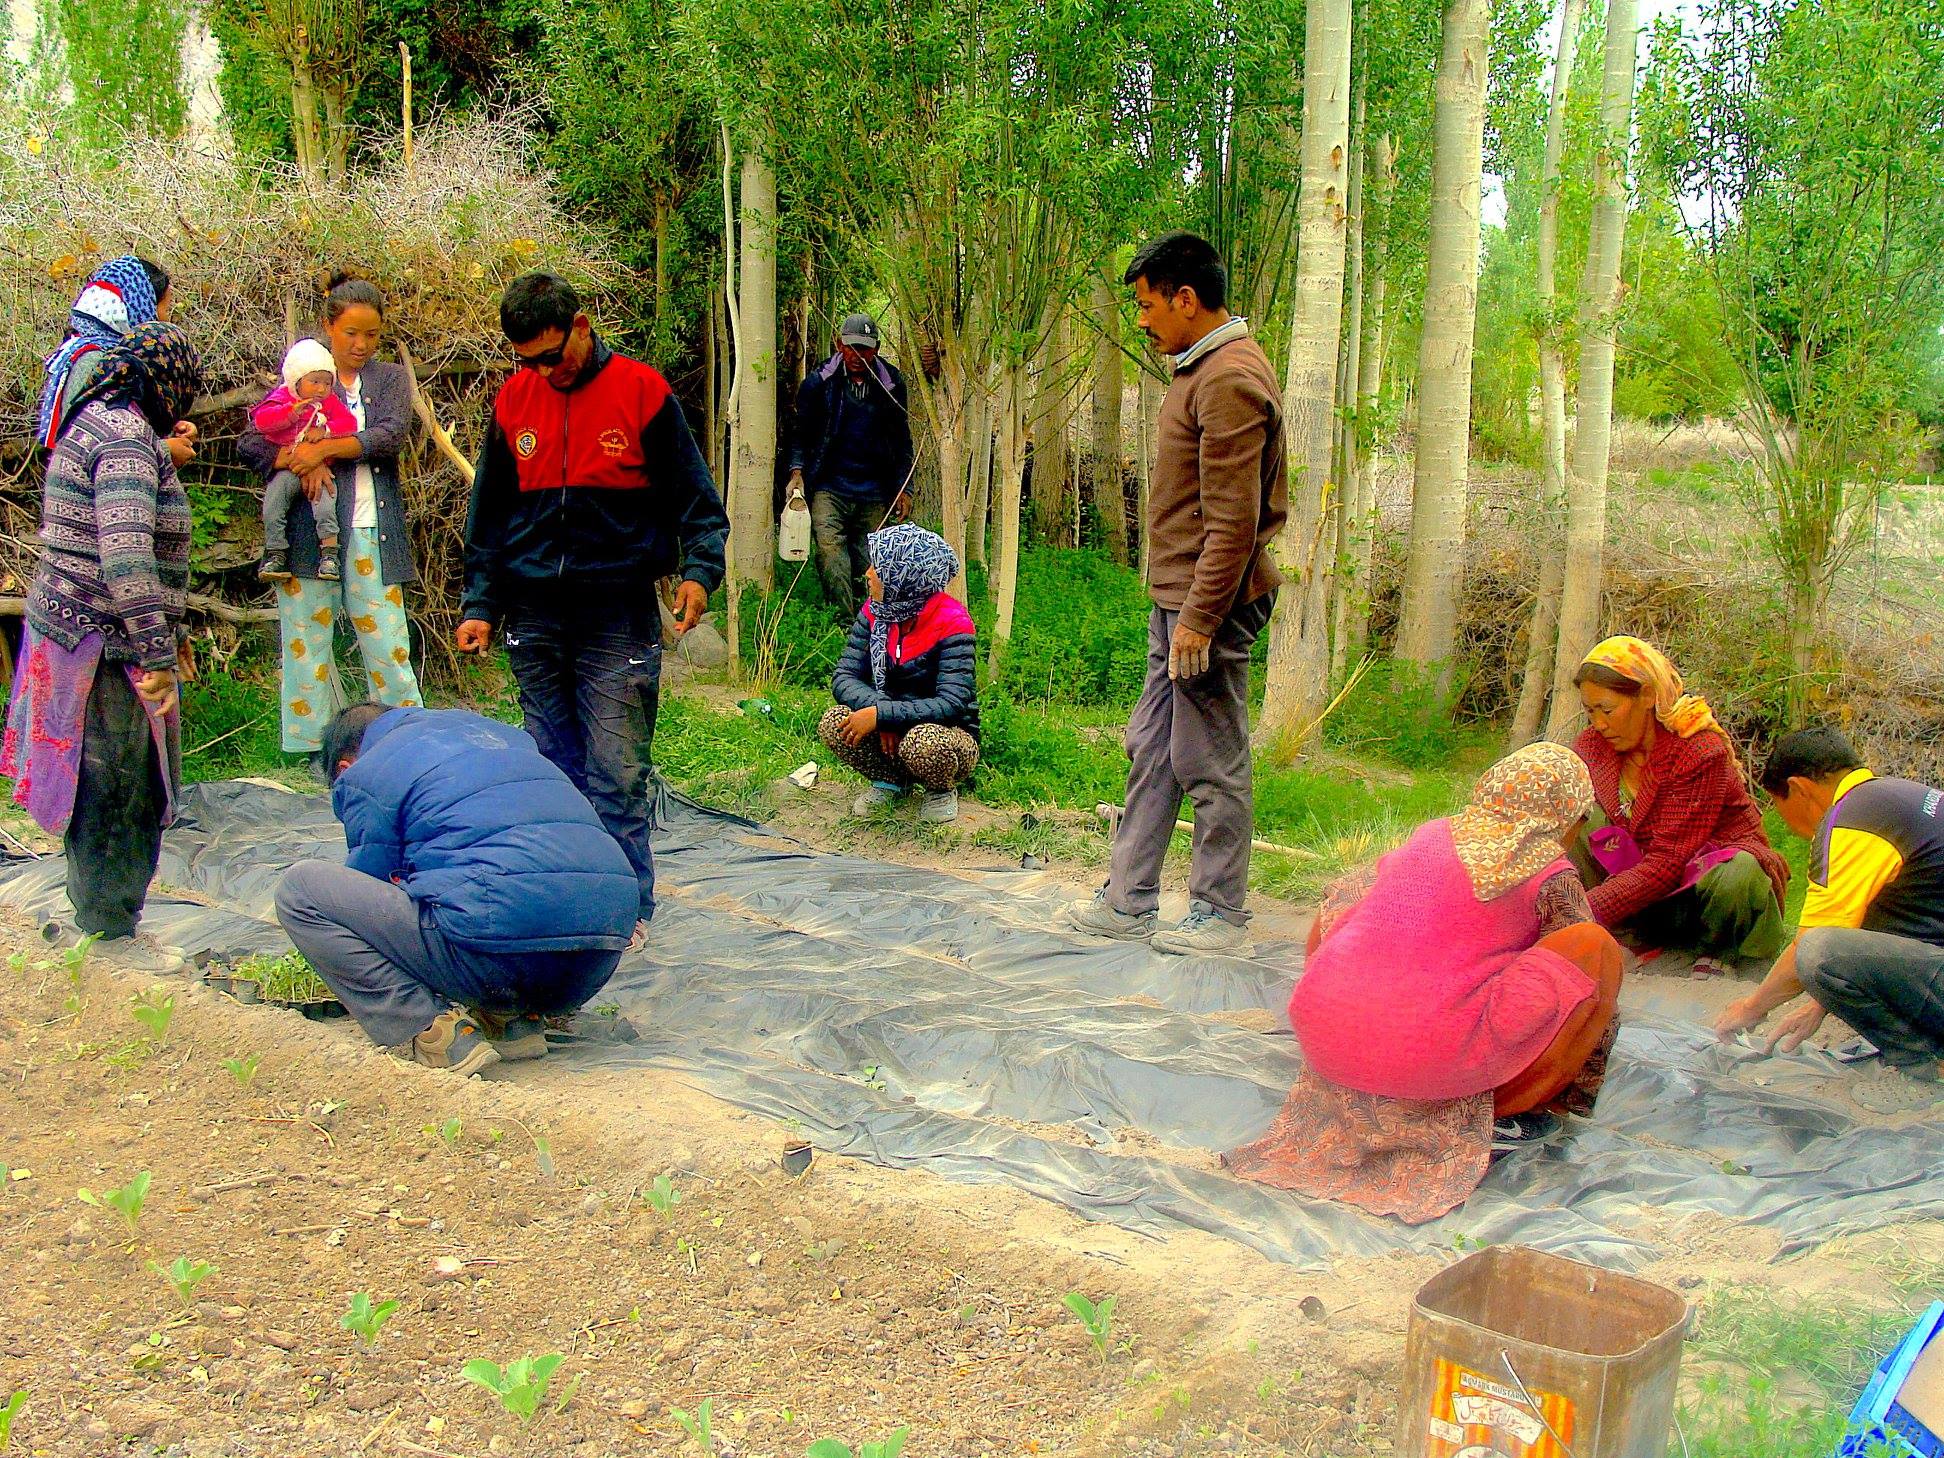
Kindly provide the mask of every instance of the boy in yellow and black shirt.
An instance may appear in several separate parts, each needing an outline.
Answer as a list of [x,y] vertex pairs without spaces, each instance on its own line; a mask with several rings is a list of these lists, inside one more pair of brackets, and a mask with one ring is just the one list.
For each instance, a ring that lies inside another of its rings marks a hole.
[[1757,1026],[1768,1013],[1806,992],[1806,1000],[1774,1028],[1767,1047],[1791,1052],[1833,1011],[1880,1050],[1886,1065],[1902,1074],[1853,1091],[1858,1103],[1887,1113],[1919,1108],[1944,1099],[1944,824],[1944,791],[1914,781],[1874,776],[1839,729],[1823,725],[1790,733],[1776,744],[1761,781],[1790,830],[1814,841],[1809,888],[1797,936],[1756,991],[1727,1007],[1715,1024],[1723,1038]]

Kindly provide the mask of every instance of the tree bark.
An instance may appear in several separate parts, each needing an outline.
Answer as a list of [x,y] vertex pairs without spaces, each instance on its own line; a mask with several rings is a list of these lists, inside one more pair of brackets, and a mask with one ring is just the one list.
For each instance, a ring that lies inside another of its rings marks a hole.
[[1356,541],[1363,524],[1358,510],[1361,494],[1362,468],[1358,412],[1365,282],[1364,253],[1364,175],[1367,150],[1365,84],[1360,75],[1355,84],[1354,120],[1351,137],[1346,253],[1346,307],[1338,374],[1337,470],[1341,494],[1336,523],[1336,564],[1332,582],[1330,683],[1341,683],[1348,650],[1345,628],[1350,600],[1359,586],[1352,564]]
[[324,168],[317,90],[311,64],[311,43],[308,29],[299,25],[291,39],[291,72],[293,145],[300,174],[307,186],[314,191],[322,185]]
[[1095,349],[1091,431],[1091,470],[1092,500],[1102,542],[1115,562],[1124,565],[1128,562],[1128,540],[1123,479],[1122,403],[1124,384],[1123,356],[1120,346],[1121,315],[1118,300],[1106,275],[1096,273],[1092,279],[1093,304],[1098,333]]
[[1437,669],[1441,683],[1448,682],[1464,575],[1470,410],[1480,219],[1479,211],[1484,107],[1489,66],[1490,0],[1449,0],[1444,12],[1442,53],[1436,80],[1429,238],[1418,378],[1418,402],[1412,524],[1396,648],[1398,658]]
[[1144,582],[1147,575],[1149,555],[1148,520],[1153,468],[1157,444],[1158,418],[1164,392],[1162,380],[1146,368],[1139,370],[1139,436],[1136,455],[1138,496],[1135,528],[1139,571]]
[[1579,312],[1580,364],[1575,433],[1568,471],[1566,546],[1548,737],[1564,742],[1578,729],[1582,709],[1571,680],[1599,632],[1610,444],[1619,268],[1626,223],[1628,153],[1637,55],[1637,0],[1608,0],[1599,136],[1595,154],[1595,193]]
[[1000,456],[996,571],[993,581],[996,608],[988,666],[989,675],[998,673],[1011,632],[1016,596],[1024,467],[1024,440],[1023,399],[1026,392],[1026,368],[1023,360],[1008,360],[1002,370],[998,414]]
[[995,399],[988,372],[973,393],[970,410],[972,436],[970,476],[967,490],[966,561],[984,566],[988,560],[988,526],[994,458]]
[[654,201],[654,243],[653,304],[652,327],[657,362],[666,365],[672,353],[668,251],[672,202],[665,190],[657,190]]
[[1350,586],[1337,628],[1345,662],[1363,655],[1367,645],[1374,540],[1378,525],[1374,483],[1363,454],[1382,385],[1387,343],[1390,201],[1395,181],[1395,140],[1389,133],[1380,133],[1366,163],[1366,253],[1370,238],[1378,239],[1376,264],[1366,266],[1365,338],[1358,351],[1357,401],[1359,464],[1352,495],[1346,497],[1345,512],[1353,527],[1348,555]]
[[732,581],[756,583],[767,593],[773,586],[775,552],[773,502],[777,441],[776,178],[760,148],[753,146],[744,154],[739,208],[741,260],[738,301],[741,331],[740,385],[734,417],[729,504]]
[[1280,561],[1296,578],[1284,592],[1273,620],[1261,727],[1264,735],[1292,754],[1314,726],[1327,700],[1329,657],[1328,606],[1335,540],[1331,530],[1333,430],[1344,278],[1352,13],[1351,0],[1311,0],[1306,13],[1303,131],[1297,274],[1284,403],[1289,458],[1296,472],[1290,516],[1282,536]]
[[1034,529],[1039,539],[1050,545],[1059,545],[1065,520],[1070,470],[1065,403],[1066,323],[1064,310],[1056,308],[1042,341],[1032,378],[1030,423],[1028,429],[1032,444],[1030,488]]
[[1537,241],[1537,285],[1541,323],[1537,344],[1541,379],[1542,469],[1538,500],[1541,571],[1528,630],[1528,649],[1520,693],[1507,746],[1516,750],[1537,737],[1553,675],[1564,568],[1563,545],[1555,545],[1554,531],[1565,497],[1566,426],[1564,392],[1563,324],[1558,315],[1556,272],[1559,198],[1565,119],[1583,0],[1560,0],[1559,32],[1545,135]]

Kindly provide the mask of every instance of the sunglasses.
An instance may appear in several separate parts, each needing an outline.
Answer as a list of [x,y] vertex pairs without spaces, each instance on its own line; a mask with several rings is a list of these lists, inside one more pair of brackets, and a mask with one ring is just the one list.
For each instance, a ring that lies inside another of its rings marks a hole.
[[567,340],[563,339],[561,345],[549,350],[533,355],[523,355],[516,348],[512,353],[519,367],[540,370],[556,368],[563,362],[567,347]]

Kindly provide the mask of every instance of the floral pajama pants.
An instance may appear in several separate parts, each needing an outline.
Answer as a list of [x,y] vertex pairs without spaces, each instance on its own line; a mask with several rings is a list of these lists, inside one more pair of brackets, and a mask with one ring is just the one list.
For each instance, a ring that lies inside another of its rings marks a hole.
[[885,752],[882,735],[870,735],[856,746],[844,744],[839,733],[849,711],[838,705],[828,709],[819,724],[819,737],[840,761],[876,783],[899,785],[917,784],[935,792],[954,788],[968,780],[980,759],[978,742],[964,729],[933,723],[919,723],[898,737],[894,752]]
[[360,697],[395,706],[420,706],[423,698],[410,660],[408,627],[401,586],[382,584],[374,531],[358,528],[349,534],[342,553],[343,579],[339,583],[297,577],[280,582],[278,601],[282,634],[282,744],[287,753],[310,753],[321,748],[323,727],[347,701],[335,665],[336,627],[341,613],[358,647],[365,675]]

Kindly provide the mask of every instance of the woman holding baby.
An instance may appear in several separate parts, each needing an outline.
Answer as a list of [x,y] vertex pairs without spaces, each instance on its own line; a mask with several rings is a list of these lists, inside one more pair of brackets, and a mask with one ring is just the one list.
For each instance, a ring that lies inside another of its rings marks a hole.
[[339,274],[327,292],[323,320],[328,366],[316,341],[299,341],[286,359],[283,384],[257,407],[237,449],[266,479],[266,558],[261,575],[277,583],[282,640],[282,745],[287,753],[315,753],[321,746],[322,727],[344,700],[334,667],[335,628],[341,614],[358,646],[366,678],[359,695],[394,706],[418,705],[422,699],[411,661],[403,588],[417,580],[396,465],[411,423],[411,381],[404,367],[374,359],[386,325],[384,297],[373,283]]

